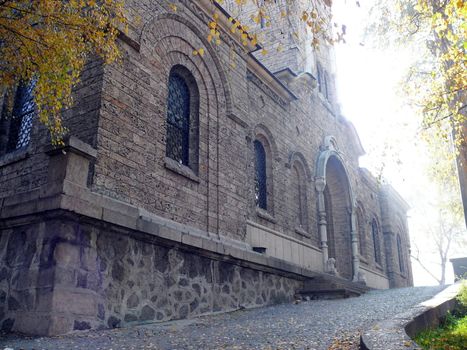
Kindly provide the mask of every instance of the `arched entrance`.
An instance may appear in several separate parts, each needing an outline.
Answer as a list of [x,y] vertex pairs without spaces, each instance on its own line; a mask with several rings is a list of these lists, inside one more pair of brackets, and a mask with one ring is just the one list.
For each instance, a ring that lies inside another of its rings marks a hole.
[[351,238],[351,209],[350,197],[347,178],[343,166],[336,157],[330,157],[326,166],[326,186],[324,190],[327,230],[328,252],[329,258],[334,258],[336,262],[335,266],[337,271],[341,277],[351,280],[353,276]]
[[[358,241],[355,228],[355,205],[351,187],[347,173],[339,153],[336,149],[336,140],[332,137],[327,137],[325,141],[325,146],[318,159],[317,166],[316,183],[316,189],[318,193],[318,203],[319,225],[324,270],[329,273],[336,273],[341,277],[354,281],[358,280],[359,265],[358,250]],[[331,258],[336,262],[333,264]]]

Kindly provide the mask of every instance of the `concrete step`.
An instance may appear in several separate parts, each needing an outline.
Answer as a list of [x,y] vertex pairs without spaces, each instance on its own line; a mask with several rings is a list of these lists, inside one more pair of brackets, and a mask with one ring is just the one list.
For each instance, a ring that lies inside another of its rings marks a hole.
[[361,295],[360,293],[356,292],[346,289],[330,289],[326,290],[324,289],[322,290],[301,290],[296,294],[296,298],[304,300],[321,300],[340,299],[352,297],[357,297]]
[[335,276],[323,273],[304,281],[304,286],[302,290],[297,291],[296,296],[299,299],[333,299],[353,297],[357,297],[371,289],[362,283],[354,282]]

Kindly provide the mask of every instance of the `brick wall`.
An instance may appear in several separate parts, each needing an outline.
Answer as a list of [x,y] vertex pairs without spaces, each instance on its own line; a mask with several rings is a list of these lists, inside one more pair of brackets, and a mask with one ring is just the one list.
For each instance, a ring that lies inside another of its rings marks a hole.
[[[320,249],[318,228],[317,195],[315,188],[316,163],[326,136],[334,135],[346,172],[344,176],[328,178],[329,186],[348,191],[344,178],[353,190],[353,197],[363,209],[362,229],[365,233],[366,253],[362,260],[367,270],[384,275],[387,271],[383,234],[385,222],[394,220],[393,212],[404,212],[400,205],[381,207],[380,189],[371,180],[365,179],[358,167],[358,158],[363,152],[353,126],[340,115],[334,98],[326,100],[316,88],[299,77],[291,81],[282,81],[291,91],[279,86],[272,75],[256,67],[240,43],[226,33],[221,34],[222,44],[210,46],[206,39],[206,22],[210,17],[191,1],[181,1],[176,12],[155,1],[127,1],[130,23],[128,35],[120,43],[123,56],[121,62],[102,68],[99,62],[91,60],[83,74],[82,82],[75,90],[75,106],[64,114],[72,134],[97,148],[97,159],[91,166],[89,184],[92,191],[139,207],[159,216],[214,234],[245,241],[248,220]],[[183,65],[191,72],[199,91],[199,165],[196,173],[166,159],[167,84],[170,71],[174,65]],[[35,127],[27,158],[1,166],[1,198],[34,189],[45,183],[48,161],[43,153],[47,134],[39,127]],[[254,205],[254,158],[253,141],[260,135],[266,138],[270,146],[270,211],[261,214]],[[349,231],[347,205],[333,198],[333,224],[336,234],[336,252],[345,260],[337,262],[346,278],[352,273],[346,270],[350,252]],[[370,223],[373,218],[380,224],[381,266],[375,264]],[[300,158],[301,189],[306,195],[306,205],[302,205],[304,230],[297,230],[299,195],[295,162]],[[331,58],[322,60],[322,64],[332,73],[332,62]],[[199,48],[205,48],[204,56],[192,54]],[[385,209],[389,214],[383,220],[382,213]]]

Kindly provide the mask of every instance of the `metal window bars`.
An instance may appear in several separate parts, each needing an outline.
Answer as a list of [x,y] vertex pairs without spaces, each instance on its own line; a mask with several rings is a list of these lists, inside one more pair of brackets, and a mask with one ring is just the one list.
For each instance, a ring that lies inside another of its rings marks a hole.
[[266,154],[263,146],[260,141],[256,140],[254,141],[255,157],[255,200],[256,206],[262,209],[267,210],[267,183],[266,160]]
[[35,83],[31,82],[27,84],[20,83],[16,91],[13,107],[12,116],[10,122],[6,152],[11,152],[28,146],[31,136],[32,123],[36,112],[33,93]]
[[187,84],[183,78],[176,73],[172,73],[169,78],[167,109],[167,131],[166,152],[166,156],[175,160],[184,165],[189,165],[189,134],[190,124],[190,92]]

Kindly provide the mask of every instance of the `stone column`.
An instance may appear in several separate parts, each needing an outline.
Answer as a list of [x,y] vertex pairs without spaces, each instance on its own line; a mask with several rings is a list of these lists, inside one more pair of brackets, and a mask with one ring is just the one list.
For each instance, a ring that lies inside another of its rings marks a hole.
[[359,280],[359,262],[358,239],[356,229],[355,206],[352,206],[349,210],[350,219],[351,225],[351,231],[350,235],[351,239],[352,259],[353,275],[353,279],[352,277],[353,282],[358,282]]
[[323,268],[326,273],[327,271],[328,254],[327,235],[327,230],[326,211],[324,197],[324,191],[326,183],[324,178],[318,178],[315,182],[315,187],[318,193],[318,200],[319,230],[320,238],[323,257]]

